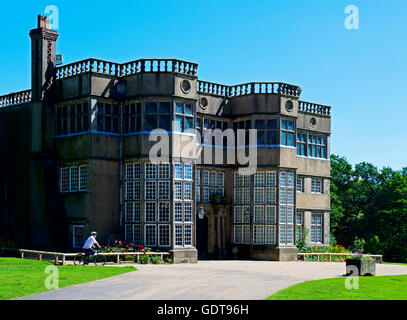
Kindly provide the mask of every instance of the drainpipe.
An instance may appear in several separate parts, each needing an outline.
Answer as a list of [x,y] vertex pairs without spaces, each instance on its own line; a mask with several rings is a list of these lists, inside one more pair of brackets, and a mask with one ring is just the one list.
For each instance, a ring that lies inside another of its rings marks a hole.
[[122,240],[123,232],[123,108],[125,96],[126,87],[126,83],[121,78],[117,84],[117,95],[120,100],[120,111],[119,109],[120,114],[119,129],[120,134],[119,143],[120,150],[119,165],[119,194],[120,192],[119,206],[120,231],[119,233]]
[[119,205],[120,219],[120,239],[122,239],[123,229],[122,231],[123,211],[123,101],[121,101],[120,104],[120,121],[119,125],[120,137],[120,143],[119,141],[120,147],[120,158],[119,162],[120,178],[119,184],[120,192],[120,201]]
[[[4,179],[4,193],[3,195],[4,199],[4,203],[3,216],[0,220],[1,226],[1,234],[2,236],[6,236],[6,233],[5,235],[7,220],[8,208],[7,199],[8,201],[7,188],[8,188],[7,183],[7,176],[5,176]],[[2,220],[4,221],[1,221]]]

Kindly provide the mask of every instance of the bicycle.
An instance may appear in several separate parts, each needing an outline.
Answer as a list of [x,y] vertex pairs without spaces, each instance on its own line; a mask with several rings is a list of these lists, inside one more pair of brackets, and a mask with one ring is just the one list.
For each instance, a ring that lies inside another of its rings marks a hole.
[[[89,256],[88,261],[88,263],[93,263],[97,266],[98,265],[106,265],[106,257],[103,255],[97,253],[99,253],[97,249],[95,253],[95,254]],[[74,265],[85,265],[85,253],[80,253],[76,256],[75,256],[73,261],[74,263]]]

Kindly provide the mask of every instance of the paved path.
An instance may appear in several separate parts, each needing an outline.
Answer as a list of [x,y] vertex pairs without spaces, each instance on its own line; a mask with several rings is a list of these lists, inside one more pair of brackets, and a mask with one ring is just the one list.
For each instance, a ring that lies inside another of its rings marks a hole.
[[[305,281],[326,278],[331,278],[343,275],[345,271],[345,263],[313,262],[282,262],[260,261],[201,261],[195,264],[159,265],[137,265],[138,271],[133,272],[70,287],[24,297],[19,299],[49,299],[54,300],[69,299],[144,299],[171,300],[196,299],[200,300],[245,299],[262,299],[282,289],[294,284]],[[376,275],[388,275],[407,274],[407,266],[379,264],[376,267]]]

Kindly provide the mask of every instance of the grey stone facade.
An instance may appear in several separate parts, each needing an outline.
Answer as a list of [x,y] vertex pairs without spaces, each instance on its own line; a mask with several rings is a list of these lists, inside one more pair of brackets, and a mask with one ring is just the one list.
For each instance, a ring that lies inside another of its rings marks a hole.
[[[283,83],[250,83],[233,86],[222,85],[198,80],[196,63],[172,59],[142,59],[122,64],[94,59],[89,59],[62,66],[55,66],[56,32],[48,28],[46,18],[39,16],[38,28],[31,30],[32,48],[32,89],[0,97],[0,122],[1,146],[8,157],[1,157],[0,236],[13,235],[18,237],[22,247],[78,247],[90,231],[97,230],[102,243],[110,243],[118,239],[172,252],[175,262],[195,262],[197,258],[243,258],[277,260],[296,260],[296,239],[306,234],[308,242],[329,244],[330,107],[300,100],[301,87]],[[258,169],[254,175],[242,176],[237,171],[246,165],[227,161],[228,154],[236,155],[239,148],[256,151]],[[168,150],[160,153],[168,158],[162,163],[149,159],[150,152],[158,143],[151,140],[151,131],[158,128],[169,131]],[[236,135],[240,129],[247,143],[241,147],[226,144],[223,139],[209,138],[213,129],[230,130]],[[224,158],[205,162],[202,155],[219,152]],[[248,142],[249,129],[257,129],[257,138],[254,144]],[[187,132],[194,129],[200,136]],[[204,214],[203,219],[197,216],[199,211]]]

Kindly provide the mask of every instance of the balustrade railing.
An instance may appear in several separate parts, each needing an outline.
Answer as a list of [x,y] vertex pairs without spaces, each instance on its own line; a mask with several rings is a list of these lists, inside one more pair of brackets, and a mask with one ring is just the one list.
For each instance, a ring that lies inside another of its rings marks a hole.
[[31,90],[26,90],[22,91],[8,94],[3,96],[0,96],[0,108],[14,105],[31,101]]
[[214,83],[198,80],[197,83],[197,91],[202,93],[206,93],[228,97],[229,97],[230,93],[230,86]]
[[304,101],[299,101],[299,111],[314,113],[324,115],[330,115],[330,111],[331,107],[329,106],[321,105],[310,102]]
[[276,93],[289,95],[294,96],[299,96],[301,92],[300,87],[293,85],[284,83],[276,82],[253,82],[249,83],[241,84],[231,87],[230,96],[239,96],[253,94],[274,94]]
[[293,85],[284,83],[276,82],[254,82],[236,85],[234,86],[229,86],[213,83],[198,80],[198,92],[219,95],[229,97],[241,96],[245,95],[256,94],[274,94],[278,93],[297,97],[300,95],[301,91],[300,87]]
[[142,59],[124,63],[122,64],[91,58],[55,68],[55,74],[57,80],[77,75],[88,72],[94,72],[121,77],[138,73],[149,72],[172,72],[190,75],[196,75],[198,65],[195,63],[173,59]]
[[[134,74],[146,72],[172,72],[191,75],[196,75],[197,71],[197,64],[185,61],[172,59],[141,59],[121,64],[92,58],[73,63],[63,66],[57,67],[55,71],[56,79],[61,79],[77,75],[88,72],[94,72],[121,77]],[[233,97],[254,94],[282,94],[299,97],[302,88],[294,85],[278,82],[254,82],[230,86],[198,80],[197,87],[197,92],[229,97]],[[31,89],[13,93],[11,93],[0,97],[0,107],[10,106],[31,101]],[[319,114],[324,115],[330,115],[330,106],[321,105],[305,101],[299,101],[299,111]]]

